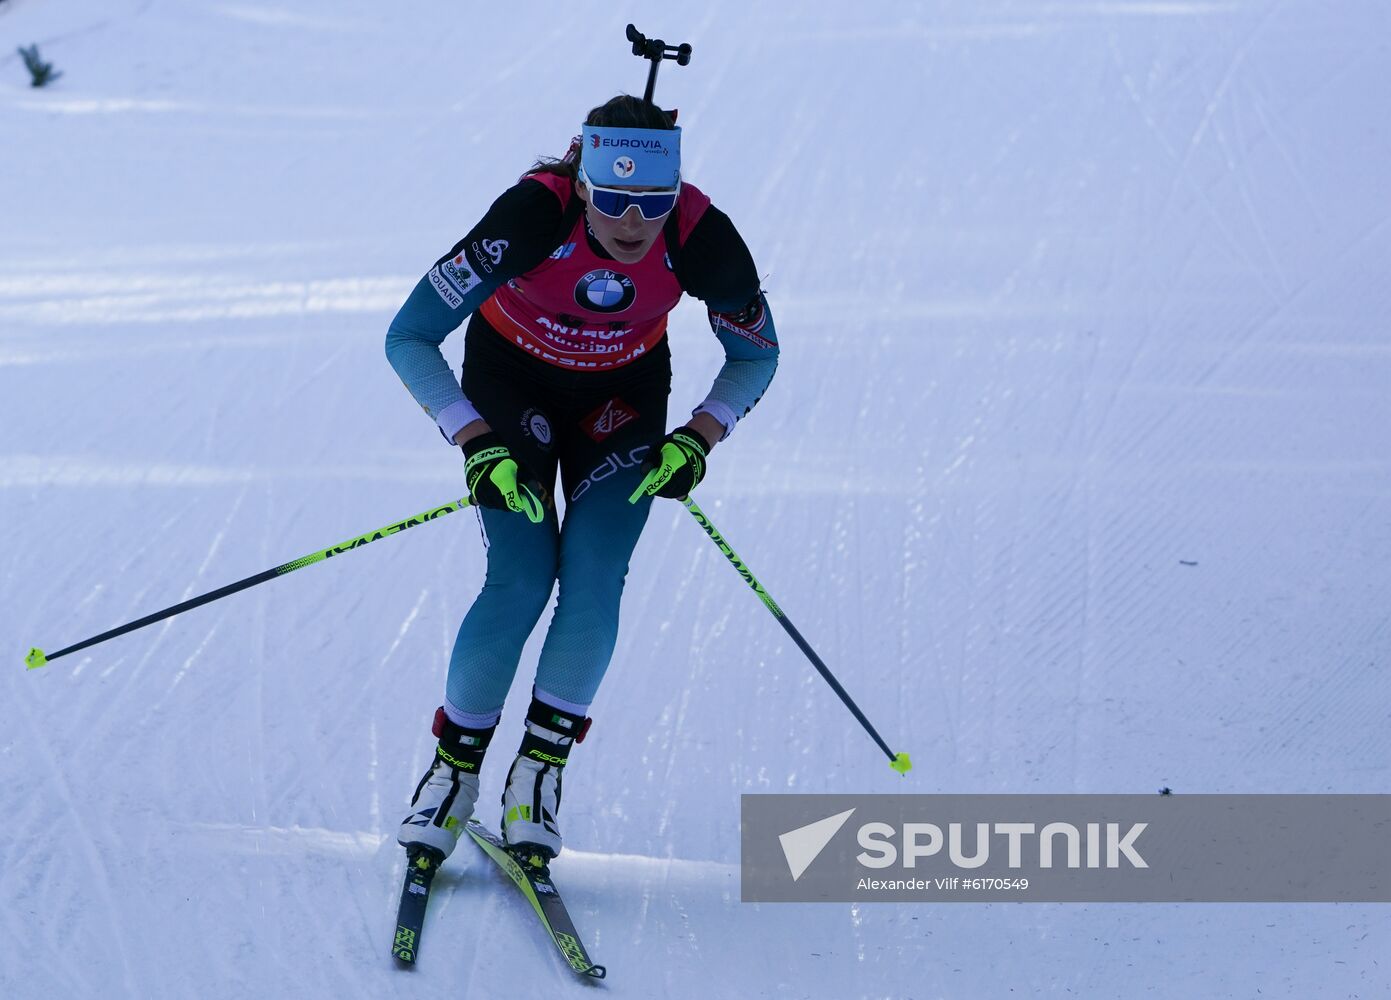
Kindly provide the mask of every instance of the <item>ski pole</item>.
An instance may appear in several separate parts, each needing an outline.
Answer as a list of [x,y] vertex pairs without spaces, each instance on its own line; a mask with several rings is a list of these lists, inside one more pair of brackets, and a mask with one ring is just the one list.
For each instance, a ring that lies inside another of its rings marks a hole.
[[824,663],[743,561],[738,556],[692,497],[686,496],[681,502],[794,641],[866,731],[888,758],[893,769],[903,776],[912,768],[908,753],[893,753],[888,746]]
[[283,564],[82,641],[50,654],[38,648],[31,648],[26,658],[27,670],[39,669],[55,659],[122,635],[300,569],[352,551],[363,546],[468,506],[471,500],[465,497],[425,511],[417,515]]

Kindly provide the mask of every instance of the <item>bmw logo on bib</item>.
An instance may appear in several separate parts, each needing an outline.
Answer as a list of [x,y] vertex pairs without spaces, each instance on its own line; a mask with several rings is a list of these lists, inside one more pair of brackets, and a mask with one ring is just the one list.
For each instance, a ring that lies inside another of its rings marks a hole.
[[597,269],[584,274],[577,283],[574,296],[578,305],[588,310],[606,313],[620,312],[629,308],[635,300],[636,292],[632,280],[626,275],[607,269]]

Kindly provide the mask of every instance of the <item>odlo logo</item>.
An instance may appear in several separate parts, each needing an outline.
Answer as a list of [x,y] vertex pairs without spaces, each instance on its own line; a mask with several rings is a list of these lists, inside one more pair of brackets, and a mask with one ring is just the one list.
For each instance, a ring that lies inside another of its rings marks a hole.
[[[940,824],[925,822],[905,822],[896,827],[887,823],[870,821],[858,826],[855,839],[862,850],[854,858],[862,868],[883,869],[895,866],[913,870],[920,860],[937,857],[946,849],[945,863],[950,868],[971,870],[987,865],[993,852],[1003,852],[1009,869],[1021,869],[1026,861],[1043,869],[1120,868],[1122,857],[1131,869],[1150,867],[1135,845],[1148,823],[1131,823],[1122,835],[1120,823],[1082,823],[1052,822],[1040,826],[1033,823],[947,823],[945,832]],[[793,882],[797,881],[828,846],[856,810],[850,809],[778,836]]]
[[624,469],[637,469],[651,446],[645,444],[634,448],[627,452],[626,456],[613,451],[575,488],[570,497],[571,502],[578,500],[591,488],[606,479]]

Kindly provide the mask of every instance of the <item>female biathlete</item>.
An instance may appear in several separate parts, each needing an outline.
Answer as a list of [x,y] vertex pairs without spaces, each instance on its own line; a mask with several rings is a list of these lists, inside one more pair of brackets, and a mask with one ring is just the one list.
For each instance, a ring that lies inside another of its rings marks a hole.
[[[680,134],[671,116],[646,100],[621,95],[588,113],[581,136],[562,160],[539,163],[496,200],[478,224],[428,271],[394,319],[386,339],[386,356],[408,389],[448,440],[463,448],[468,489],[481,519],[487,553],[486,581],[460,627],[449,665],[444,704],[435,714],[436,756],[415,791],[397,840],[449,855],[477,802],[480,770],[527,640],[558,580],[558,602],[541,651],[520,748],[509,772],[502,802],[502,836],[519,853],[550,859],[562,849],[558,822],[562,769],[589,727],[588,710],[614,651],[625,575],[653,497],[684,498],[704,477],[708,453],[758,401],[773,377],[779,352],[774,327],[750,253],[729,218],[680,174]],[[685,424],[665,434],[671,374],[666,318],[685,291],[702,300],[726,357],[709,393]],[[438,345],[469,316],[461,381],[455,382]],[[565,502],[562,523],[554,494],[558,469]]]

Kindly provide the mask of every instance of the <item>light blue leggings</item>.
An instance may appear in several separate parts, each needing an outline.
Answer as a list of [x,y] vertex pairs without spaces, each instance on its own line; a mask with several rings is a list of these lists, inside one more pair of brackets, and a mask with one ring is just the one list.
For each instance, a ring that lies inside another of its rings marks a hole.
[[591,704],[612,656],[617,638],[620,600],[631,556],[650,511],[650,497],[631,505],[627,500],[642,478],[635,463],[589,486],[579,499],[568,503],[562,527],[552,505],[541,524],[533,524],[521,513],[479,508],[488,547],[486,577],[483,589],[464,618],[453,649],[445,692],[451,709],[474,716],[494,715],[500,711],[513,681],[525,643],[547,605],[554,584],[559,581],[557,605],[541,651],[536,676],[536,688],[579,707]]

